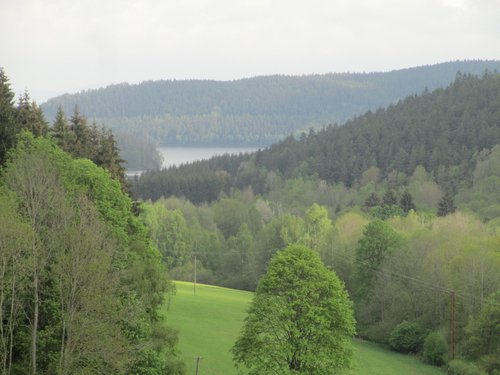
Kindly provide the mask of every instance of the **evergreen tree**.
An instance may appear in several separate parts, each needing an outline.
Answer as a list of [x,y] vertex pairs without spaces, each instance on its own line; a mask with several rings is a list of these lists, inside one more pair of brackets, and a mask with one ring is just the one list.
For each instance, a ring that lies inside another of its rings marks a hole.
[[416,210],[416,207],[413,201],[413,197],[412,196],[409,192],[407,188],[403,193],[400,200],[400,206],[403,210],[406,214],[407,213],[411,210]]
[[87,124],[87,119],[79,112],[77,107],[75,106],[74,113],[70,120],[70,129],[74,134],[74,141],[70,151],[72,155],[78,158],[83,158],[88,157],[89,153],[88,152],[90,136],[90,132],[89,128]]
[[384,195],[382,199],[382,204],[388,206],[397,205],[398,202],[397,199],[396,195],[392,189],[388,189]]
[[42,110],[35,104],[37,103],[31,101],[30,97],[28,92],[26,91],[19,100],[19,103],[17,107],[16,120],[16,129],[18,133],[22,130],[27,130],[31,132],[36,136],[43,136],[47,135],[48,131],[48,124],[44,117]]
[[3,68],[0,68],[0,165],[4,164],[7,151],[15,144],[15,118],[14,95],[10,86],[9,80],[4,71]]
[[93,160],[96,164],[105,168],[110,172],[112,177],[120,181],[123,187],[126,187],[125,168],[121,165],[126,162],[120,156],[120,150],[113,134],[109,129],[107,132],[101,131],[100,133],[95,124],[91,131],[91,134],[95,134],[97,148]]
[[374,207],[379,206],[381,202],[379,196],[374,192],[372,192],[369,197],[365,200],[364,204],[364,208],[367,209]]
[[74,133],[71,132],[68,121],[61,106],[60,106],[57,112],[56,117],[51,130],[51,134],[55,139],[57,143],[64,151],[69,152],[71,146],[74,141],[73,139]]
[[452,196],[447,192],[443,196],[440,201],[438,207],[438,216],[447,216],[447,215],[455,212],[456,208],[454,204],[454,200]]

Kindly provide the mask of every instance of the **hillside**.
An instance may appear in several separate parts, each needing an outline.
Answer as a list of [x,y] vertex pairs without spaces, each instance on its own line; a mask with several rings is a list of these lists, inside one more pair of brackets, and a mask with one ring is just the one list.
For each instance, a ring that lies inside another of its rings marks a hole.
[[[221,191],[228,193],[231,187],[242,188],[251,184],[254,193],[262,194],[270,191],[269,172],[285,179],[300,176],[313,176],[330,183],[341,183],[349,187],[361,181],[364,172],[375,167],[382,178],[392,175],[393,185],[404,185],[405,177],[411,175],[417,166],[422,166],[442,188],[454,192],[460,188],[471,184],[476,163],[486,156],[482,151],[500,143],[500,75],[490,74],[480,78],[467,75],[460,76],[449,87],[417,96],[411,96],[387,109],[381,109],[350,120],[343,126],[331,126],[322,130],[301,135],[300,139],[289,138],[251,156],[227,156],[176,168],[145,173],[133,183],[136,196],[145,199],[153,199],[171,195],[184,196],[194,202],[210,201],[216,199]],[[398,178],[396,172],[403,173]]]
[[500,70],[500,61],[462,61],[398,70],[382,73],[352,73],[294,76],[277,76],[258,77],[224,82],[220,81],[198,80],[149,81],[138,84],[118,84],[99,89],[83,91],[77,94],[66,94],[49,100],[41,106],[47,117],[53,119],[59,106],[68,114],[72,113],[76,104],[82,113],[109,127],[119,136],[123,133],[164,145],[251,145],[264,146],[283,139],[286,135],[311,128],[316,128],[335,123],[342,123],[356,115],[392,104],[409,95],[446,86],[453,81],[458,71],[474,74],[483,74],[485,70]]
[[[210,375],[223,374],[228,375],[237,373],[232,363],[230,349],[239,333],[253,293],[204,285],[197,285],[197,296],[193,295],[193,283],[176,282],[177,293],[173,298],[166,316],[169,324],[180,330],[179,350],[187,365],[187,374],[195,373],[195,357],[201,356],[200,367],[200,373]],[[417,359],[407,356],[390,352],[382,346],[361,341],[355,341],[356,350],[355,369],[348,374],[354,375],[397,374],[430,375],[438,375],[442,373],[438,368],[422,364]]]

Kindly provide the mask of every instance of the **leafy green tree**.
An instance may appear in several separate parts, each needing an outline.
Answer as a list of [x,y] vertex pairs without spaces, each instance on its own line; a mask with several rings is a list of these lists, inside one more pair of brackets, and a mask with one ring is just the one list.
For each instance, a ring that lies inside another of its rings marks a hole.
[[320,253],[323,251],[327,241],[328,234],[332,231],[333,227],[326,208],[315,203],[311,207],[306,210],[305,220],[307,237],[306,240],[308,247]]
[[384,221],[377,219],[370,223],[366,226],[362,236],[359,241],[356,251],[356,277],[359,294],[366,295],[378,268],[382,263],[401,243],[401,237]]
[[232,350],[235,363],[239,366],[243,365],[251,370],[249,374],[327,374],[350,367],[353,353],[350,341],[355,329],[351,303],[342,284],[334,273],[326,269],[317,255],[311,250],[301,245],[291,245],[279,252],[273,257],[266,273],[260,280],[241,333]]
[[405,353],[418,353],[421,349],[424,342],[425,336],[425,331],[418,323],[414,322],[410,322],[404,321],[396,326],[392,332],[390,336],[389,341],[390,346],[393,350]]
[[424,361],[428,363],[433,365],[440,366],[446,363],[446,355],[448,351],[448,346],[445,339],[443,337],[439,332],[432,332],[426,336],[423,346],[423,357]]

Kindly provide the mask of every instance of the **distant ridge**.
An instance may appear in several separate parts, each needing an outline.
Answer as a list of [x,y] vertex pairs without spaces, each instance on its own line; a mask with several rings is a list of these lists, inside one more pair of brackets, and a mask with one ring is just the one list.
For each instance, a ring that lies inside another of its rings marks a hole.
[[458,61],[377,73],[337,73],[295,76],[273,75],[229,81],[195,80],[176,80],[146,81],[139,84],[122,83],[52,98],[41,106],[48,118],[53,119],[60,104],[67,114],[71,114],[76,104],[82,113],[111,128],[117,133],[126,133],[165,145],[268,145],[279,140],[292,133],[310,128],[317,128],[334,123],[342,123],[356,115],[394,103],[406,96],[449,85],[459,72],[481,75],[486,71],[500,71],[500,61]]

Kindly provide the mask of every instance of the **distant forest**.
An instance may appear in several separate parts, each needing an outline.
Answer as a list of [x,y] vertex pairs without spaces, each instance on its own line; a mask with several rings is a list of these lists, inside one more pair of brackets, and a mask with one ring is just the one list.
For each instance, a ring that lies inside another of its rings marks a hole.
[[[481,75],[487,70],[491,71],[500,70],[500,61],[458,61],[381,73],[352,73],[294,76],[279,75],[228,81],[192,80],[148,81],[133,85],[125,83],[113,85],[100,89],[83,91],[77,94],[67,94],[51,99],[40,106],[49,120],[54,119],[60,105],[67,114],[74,113],[75,106],[90,119],[111,128],[116,135],[127,159],[127,149],[131,144],[119,140],[136,138],[147,144],[146,148],[156,145],[217,145],[266,146],[283,139],[289,135],[313,128],[317,129],[330,124],[341,124],[356,115],[390,105],[407,96],[433,90],[448,85],[455,79],[457,72]],[[137,154],[142,147],[136,147]]]
[[315,177],[330,183],[341,183],[348,187],[358,184],[370,168],[375,168],[381,177],[391,179],[395,185],[404,183],[406,177],[412,174],[418,165],[423,167],[444,190],[455,193],[460,187],[472,183],[474,167],[484,156],[481,152],[500,143],[500,76],[496,74],[485,75],[481,78],[462,74],[448,87],[418,96],[411,96],[395,105],[366,114],[349,121],[343,126],[330,126],[321,130],[304,133],[297,139],[290,137],[266,149],[250,155],[222,156],[205,161],[170,169],[145,173],[134,182],[134,189],[137,196],[143,199],[155,199],[172,195],[183,196],[196,203],[215,200],[224,192],[229,193],[230,189],[251,186],[255,194],[265,194],[271,190],[273,178]]

